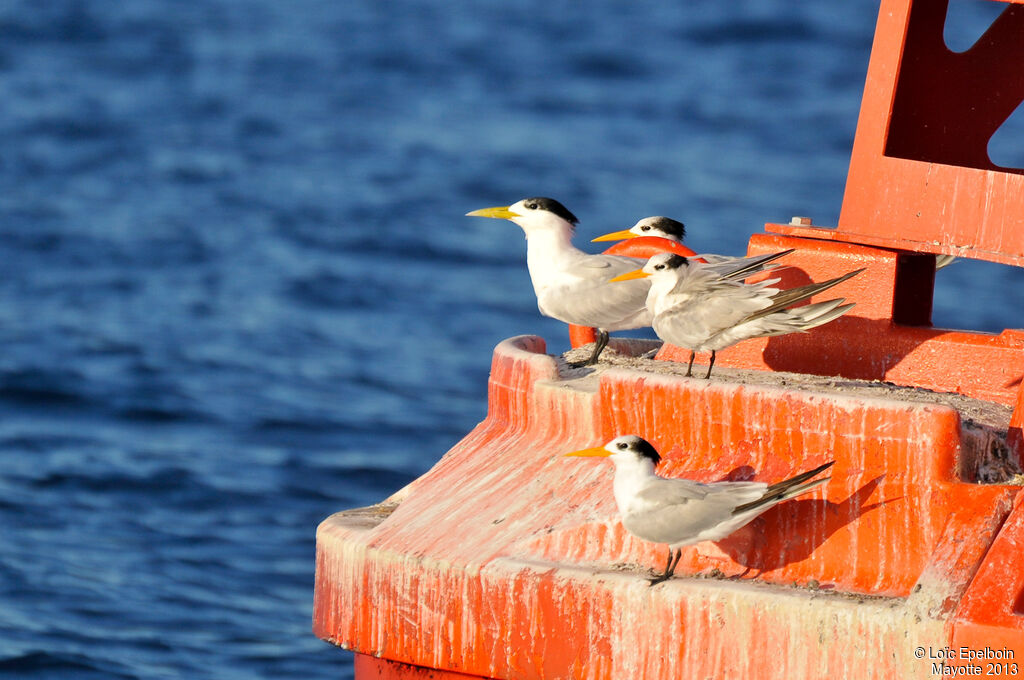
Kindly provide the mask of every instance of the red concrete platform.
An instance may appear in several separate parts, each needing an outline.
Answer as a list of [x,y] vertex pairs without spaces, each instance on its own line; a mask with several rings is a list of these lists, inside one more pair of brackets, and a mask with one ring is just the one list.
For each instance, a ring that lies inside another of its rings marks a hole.
[[[973,582],[1020,488],[972,484],[959,480],[960,418],[955,410],[923,401],[916,403],[608,369],[596,380],[562,381],[540,338],[522,337],[501,343],[493,355],[488,417],[430,471],[380,507],[338,513],[319,528],[314,626],[318,636],[363,654],[443,671],[495,678],[746,677],[913,677],[923,673],[916,647],[942,647],[971,632],[980,613],[961,603],[971,586],[991,595],[992,586]],[[649,438],[665,455],[661,473],[711,481],[738,474],[773,481],[834,458],[833,480],[819,493],[775,507],[745,530],[717,544],[700,544],[686,549],[673,580],[651,589],[644,577],[664,560],[661,547],[630,537],[618,522],[610,487],[611,467],[563,458],[561,453],[598,443],[625,431]]]

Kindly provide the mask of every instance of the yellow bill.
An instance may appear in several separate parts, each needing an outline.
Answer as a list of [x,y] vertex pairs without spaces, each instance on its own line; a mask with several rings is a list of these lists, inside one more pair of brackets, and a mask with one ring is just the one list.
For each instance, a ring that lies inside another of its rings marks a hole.
[[613,455],[603,447],[593,447],[586,449],[580,450],[564,454],[562,455],[569,457],[605,457]]
[[606,234],[593,239],[592,242],[613,241],[618,241],[635,238],[638,235],[628,230],[622,230],[615,232]]
[[609,282],[618,282],[649,277],[650,275],[641,269],[638,269],[609,279]]
[[466,216],[474,216],[504,219],[509,219],[520,216],[516,213],[511,211],[509,206],[500,206],[481,209],[467,213]]

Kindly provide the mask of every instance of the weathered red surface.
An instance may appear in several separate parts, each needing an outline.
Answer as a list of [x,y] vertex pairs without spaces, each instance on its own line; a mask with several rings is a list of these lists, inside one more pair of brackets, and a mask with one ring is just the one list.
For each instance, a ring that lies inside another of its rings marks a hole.
[[1024,176],[1021,169],[1000,169],[989,160],[986,147],[993,133],[1024,99],[1024,39],[1024,8],[1011,4],[975,46],[963,53],[954,53],[945,46],[943,35],[947,0],[882,0],[860,113],[839,224],[832,237],[846,241],[922,252],[945,253],[1012,264],[1024,264]]
[[391,661],[362,654],[356,654],[354,664],[355,676],[361,680],[477,680],[483,676],[470,675],[454,672],[428,668]]
[[[1010,649],[1019,665],[1020,673],[1024,673],[1024,567],[1024,502],[1019,494],[1013,511],[1003,525],[984,562],[961,601],[955,615],[952,646],[956,648],[965,647],[973,650],[996,649]],[[1010,672],[998,674],[1010,676]]]
[[[319,528],[314,628],[319,636],[362,653],[433,668],[495,678],[746,677],[902,677],[921,672],[915,646],[948,644],[952,634],[951,615],[982,561],[1018,489],[963,483],[956,476],[960,436],[958,413],[946,407],[725,383],[615,369],[605,370],[597,384],[562,382],[540,339],[525,337],[501,343],[492,361],[488,418],[424,475],[377,512],[339,513]],[[651,439],[666,457],[660,472],[706,480],[746,477],[773,481],[835,458],[833,479],[823,490],[778,506],[728,540],[687,548],[676,572],[681,576],[653,589],[643,578],[664,561],[663,548],[629,536],[619,523],[611,492],[611,465],[563,458],[562,453],[631,431]],[[696,578],[712,572],[737,579]]]

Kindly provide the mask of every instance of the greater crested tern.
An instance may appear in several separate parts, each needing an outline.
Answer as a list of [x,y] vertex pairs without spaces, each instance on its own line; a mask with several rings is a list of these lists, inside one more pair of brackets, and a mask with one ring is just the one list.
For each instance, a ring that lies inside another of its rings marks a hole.
[[652,317],[645,304],[650,282],[637,280],[621,284],[608,284],[612,278],[643,265],[643,259],[603,254],[588,254],[574,247],[571,241],[578,219],[559,202],[549,197],[524,198],[512,205],[475,210],[466,215],[510,220],[522,228],[527,238],[527,265],[541,314],[567,323],[598,328],[598,336],[593,353],[587,361],[575,365],[593,365],[608,342],[608,332],[651,326]]
[[797,307],[793,306],[860,273],[862,268],[821,283],[814,283],[787,290],[771,287],[781,279],[776,278],[750,284],[742,282],[736,275],[723,274],[731,263],[706,264],[673,253],[654,254],[641,269],[615,277],[614,282],[651,278],[651,287],[646,302],[653,319],[652,325],[657,335],[667,343],[691,350],[687,376],[691,375],[695,353],[711,351],[711,356],[706,378],[710,378],[717,351],[749,338],[774,336],[808,330],[837,318],[855,305],[839,298]]
[[791,478],[771,485],[761,482],[723,482],[703,483],[685,479],[660,477],[655,470],[661,458],[656,449],[644,439],[635,435],[624,435],[613,439],[605,445],[564,454],[568,456],[607,457],[615,464],[613,491],[622,524],[628,532],[644,540],[668,545],[668,559],[664,573],[649,581],[653,585],[671,578],[684,546],[708,540],[714,541],[723,539],[778,503],[807,492],[827,482],[831,478],[812,479],[835,463],[833,461]]
[[[603,235],[592,240],[592,242],[617,241],[646,237],[658,237],[682,244],[686,235],[685,224],[677,220],[663,216],[653,216],[640,219],[634,226],[628,229]],[[693,254],[693,257],[711,263],[719,263],[735,260],[741,258],[710,253]]]
[[594,238],[591,242],[616,241],[625,240],[640,237],[656,237],[665,238],[681,244],[686,236],[685,224],[677,220],[663,216],[652,216],[641,219],[633,226],[625,230],[610,233]]

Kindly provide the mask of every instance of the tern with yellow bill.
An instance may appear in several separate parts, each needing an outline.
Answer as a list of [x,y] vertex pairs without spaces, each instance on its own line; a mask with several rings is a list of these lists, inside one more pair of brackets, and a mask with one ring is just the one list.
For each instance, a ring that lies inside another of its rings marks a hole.
[[[592,240],[592,242],[619,241],[642,237],[658,237],[682,244],[686,234],[686,229],[683,222],[664,216],[652,216],[641,219],[632,228],[603,235]],[[707,253],[701,253],[692,257],[711,263],[720,263],[740,259],[736,257]]]
[[653,216],[641,219],[632,228],[607,234],[594,238],[591,242],[619,241],[642,237],[660,237],[682,244],[686,234],[685,224],[672,218],[661,216]]
[[681,556],[682,547],[700,542],[721,540],[742,527],[770,508],[786,500],[808,492],[827,482],[830,477],[813,479],[835,463],[829,462],[805,473],[771,485],[761,482],[721,482],[705,483],[684,479],[660,477],[655,470],[662,457],[650,443],[637,435],[625,435],[613,439],[604,446],[572,452],[565,456],[608,457],[615,465],[613,491],[622,524],[628,532],[646,541],[667,544],[669,551],[665,572],[649,582],[653,585],[670,579]]
[[646,302],[653,319],[652,325],[659,338],[668,343],[691,351],[687,375],[691,375],[695,352],[711,352],[706,378],[710,378],[717,351],[749,338],[776,336],[811,329],[839,317],[854,306],[841,298],[800,306],[794,306],[860,273],[859,269],[827,281],[785,290],[773,287],[780,279],[772,279],[750,284],[721,273],[728,264],[709,264],[669,253],[659,253],[650,258],[641,269],[617,276],[613,282],[629,282],[650,277],[651,285]]
[[571,242],[578,219],[559,202],[550,198],[538,197],[521,200],[512,205],[475,210],[466,215],[510,220],[522,228],[527,238],[527,265],[541,313],[566,323],[598,328],[598,336],[593,353],[588,360],[578,365],[594,365],[607,344],[609,331],[625,330],[650,326],[652,318],[645,304],[650,282],[640,280],[610,285],[610,279],[642,266],[643,259],[601,254],[589,254],[575,248]]

